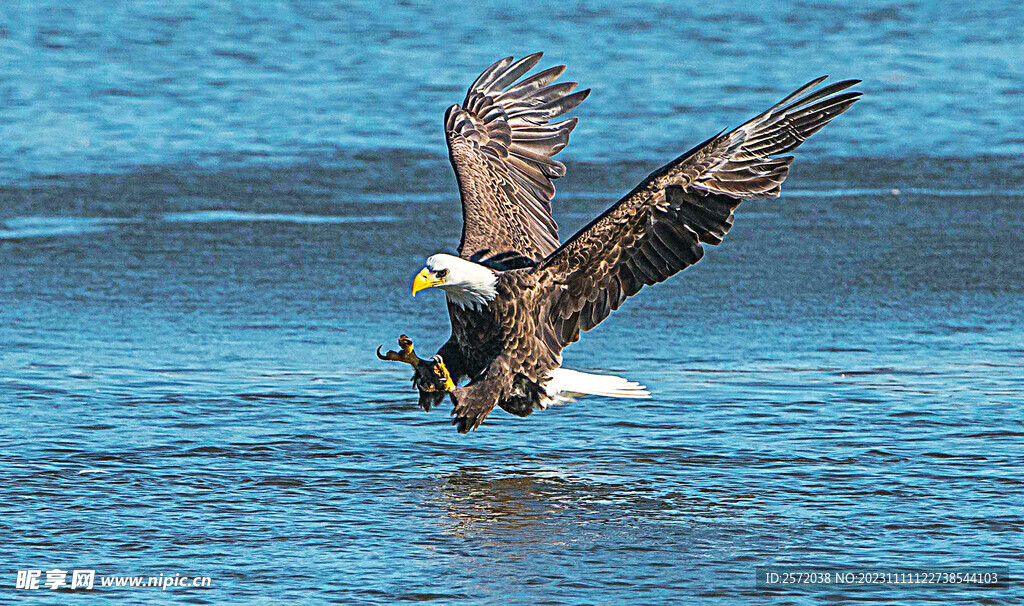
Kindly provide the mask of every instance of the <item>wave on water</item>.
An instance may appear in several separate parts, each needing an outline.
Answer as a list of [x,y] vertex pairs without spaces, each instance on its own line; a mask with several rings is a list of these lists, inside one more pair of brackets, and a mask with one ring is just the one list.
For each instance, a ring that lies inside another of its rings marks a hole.
[[[145,222],[142,218],[95,217],[40,217],[17,217],[0,221],[0,240],[15,240],[44,237],[52,237],[103,232],[118,224]],[[272,222],[302,224],[345,224],[390,222],[399,221],[398,217],[383,215],[357,216],[345,216],[290,213],[261,213],[224,210],[206,210],[164,214],[159,220],[172,223],[260,222]]]
[[382,215],[360,216],[343,216],[288,213],[261,213],[226,210],[201,210],[166,214],[161,218],[167,222],[194,222],[198,223],[217,222],[278,222],[304,224],[337,224],[391,222],[399,220],[398,217]]
[[164,214],[162,220],[168,222],[194,222],[198,223],[219,222],[278,222],[304,224],[337,224],[391,222],[399,220],[398,217],[382,215],[360,216],[345,216],[323,215],[292,213],[262,213],[227,210],[202,210]]
[[0,221],[0,240],[14,240],[41,237],[48,237],[99,232],[105,231],[115,224],[125,222],[130,220],[118,218],[86,217],[18,217]]
[[848,197],[897,195],[924,195],[936,197],[989,197],[993,196],[1010,197],[1024,197],[1024,190],[984,189],[946,189],[911,187],[909,188],[849,188],[814,190],[806,189],[795,189],[787,190],[785,194],[790,197]]

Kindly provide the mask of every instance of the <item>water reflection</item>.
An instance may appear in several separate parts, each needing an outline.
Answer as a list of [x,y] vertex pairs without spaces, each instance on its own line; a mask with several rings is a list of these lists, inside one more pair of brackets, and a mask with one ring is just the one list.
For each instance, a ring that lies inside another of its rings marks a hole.
[[448,530],[458,536],[497,534],[515,536],[516,540],[530,542],[546,533],[534,532],[551,524],[567,509],[576,507],[601,487],[583,482],[553,478],[547,473],[517,470],[509,475],[495,476],[478,467],[466,467],[442,477],[437,496],[437,504],[440,508]]
[[[461,537],[488,536],[502,537],[517,542],[532,543],[566,525],[580,526],[590,523],[634,526],[639,523],[700,523],[711,511],[723,509],[712,500],[696,493],[688,495],[659,491],[649,482],[637,478],[593,477],[557,470],[516,469],[503,474],[475,466],[466,466],[440,477],[434,505],[440,508],[446,531]],[[556,536],[552,543],[560,543]]]

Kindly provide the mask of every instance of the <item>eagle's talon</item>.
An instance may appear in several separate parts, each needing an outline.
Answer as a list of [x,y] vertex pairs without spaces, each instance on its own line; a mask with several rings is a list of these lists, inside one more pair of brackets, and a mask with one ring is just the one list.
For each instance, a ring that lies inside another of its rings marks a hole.
[[382,360],[403,362],[409,364],[415,368],[419,365],[421,361],[415,353],[413,346],[413,341],[406,335],[402,334],[398,340],[401,351],[389,351],[383,355],[380,353],[383,346],[379,346],[376,353],[378,358]]
[[445,392],[452,392],[456,387],[447,368],[444,363],[442,357],[438,354],[433,357],[434,366],[433,369],[434,372],[442,382],[443,386]]
[[403,362],[411,365],[415,370],[412,380],[413,384],[420,392],[431,393],[441,392],[442,394],[452,392],[456,386],[441,356],[436,354],[432,359],[421,359],[415,354],[413,342],[407,335],[403,334],[397,339],[401,351],[389,351],[384,354],[380,353],[383,346],[377,348],[377,357],[382,360]]

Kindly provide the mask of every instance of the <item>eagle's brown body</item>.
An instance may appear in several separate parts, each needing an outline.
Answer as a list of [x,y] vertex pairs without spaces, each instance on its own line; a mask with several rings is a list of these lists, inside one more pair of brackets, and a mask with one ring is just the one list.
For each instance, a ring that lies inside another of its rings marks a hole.
[[[777,197],[793,158],[785,155],[855,102],[861,93],[847,91],[856,81],[842,81],[812,92],[825,78],[820,78],[797,90],[772,108],[734,130],[712,137],[649,176],[627,195],[561,246],[551,214],[552,180],[565,174],[565,166],[551,158],[564,148],[577,119],[552,124],[548,121],[579,105],[590,91],[570,94],[576,83],[550,84],[565,70],[563,65],[520,80],[540,59],[539,53],[514,62],[510,56],[489,67],[472,86],[462,106],[451,106],[445,116],[447,139],[462,198],[464,221],[459,256],[494,269],[497,274],[497,297],[481,308],[466,308],[448,301],[453,335],[439,352],[455,381],[468,378],[469,384],[451,391],[454,421],[463,432],[476,428],[496,405],[522,417],[540,406],[546,377],[560,366],[562,349],[599,323],[645,285],[658,283],[701,259],[706,244],[719,245],[733,224],[733,212],[743,200]],[[440,401],[445,392],[420,393],[425,408]]]

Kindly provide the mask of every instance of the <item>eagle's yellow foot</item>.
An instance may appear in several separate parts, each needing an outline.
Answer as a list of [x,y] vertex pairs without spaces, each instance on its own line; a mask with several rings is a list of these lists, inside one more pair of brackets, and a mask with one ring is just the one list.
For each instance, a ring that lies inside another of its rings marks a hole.
[[383,346],[378,347],[377,354],[378,358],[382,360],[397,361],[406,363],[411,365],[415,368],[419,365],[421,361],[415,353],[413,346],[413,342],[407,335],[403,334],[397,339],[400,347],[400,352],[393,351],[389,351],[385,354],[381,355],[381,349]]
[[442,381],[445,392],[452,392],[456,387],[447,368],[442,360],[441,356],[434,356],[434,366],[433,371]]
[[400,351],[389,351],[385,354],[381,353],[382,346],[377,349],[377,357],[382,360],[403,362],[411,365],[415,370],[413,381],[414,386],[422,392],[443,394],[452,392],[456,386],[440,355],[436,355],[433,359],[421,359],[415,354],[412,341],[408,336],[403,334],[398,339]]

